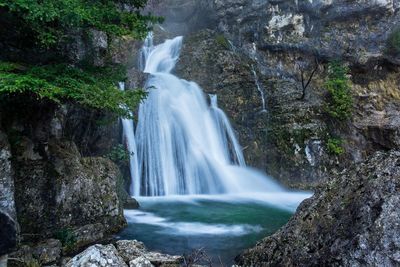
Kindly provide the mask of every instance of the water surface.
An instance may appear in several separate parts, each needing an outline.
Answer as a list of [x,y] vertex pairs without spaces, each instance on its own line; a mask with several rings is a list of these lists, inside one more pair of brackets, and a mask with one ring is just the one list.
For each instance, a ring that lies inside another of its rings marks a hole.
[[279,228],[287,222],[300,201],[310,194],[304,193],[286,193],[276,194],[272,193],[268,194],[205,196],[149,197],[138,198],[142,208],[138,210],[124,210],[129,226],[119,234],[121,239],[136,239],[143,242],[149,249],[176,255],[188,254],[195,249],[203,248],[216,264],[222,262],[227,265],[232,264],[235,256],[245,249],[255,245],[257,241],[276,232]]

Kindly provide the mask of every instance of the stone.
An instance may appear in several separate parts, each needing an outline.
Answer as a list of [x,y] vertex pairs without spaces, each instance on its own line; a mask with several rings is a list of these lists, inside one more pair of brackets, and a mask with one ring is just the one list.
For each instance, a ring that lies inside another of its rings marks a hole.
[[146,254],[146,248],[142,242],[135,240],[118,240],[115,245],[117,249],[119,254],[124,260],[124,261],[128,263],[134,259],[143,255]]
[[61,240],[53,239],[48,239],[37,244],[33,250],[33,255],[42,265],[46,265],[50,264],[55,263],[60,259],[61,255],[62,245],[60,241]]
[[253,248],[247,250],[237,257],[238,263],[243,266],[362,266],[400,266],[400,151],[395,150],[390,152],[378,152],[365,162],[337,175],[324,185],[320,187],[313,197],[303,202],[287,225],[273,235],[262,240]]
[[[138,258],[143,258],[149,261],[152,265],[157,266],[179,266],[183,261],[182,256],[175,256],[156,252],[148,251],[142,242],[135,240],[121,240],[117,241],[115,245],[118,251],[119,255],[123,258],[125,262],[131,264],[132,261]],[[138,261],[142,263],[142,260]]]
[[129,267],[152,267],[155,265],[152,265],[150,261],[146,258],[142,256],[130,261],[129,263]]
[[86,249],[86,250],[72,258],[64,267],[79,267],[83,266],[98,267],[129,267],[118,254],[116,248],[112,245],[95,245]]
[[7,137],[0,129],[0,241],[0,256],[7,253],[15,247],[17,243],[18,233],[19,229],[18,224],[16,218],[16,214],[14,196],[14,188],[13,171],[11,163],[11,152]]
[[124,208],[127,209],[139,209],[140,206],[138,201],[136,199],[132,198],[128,198],[124,204]]

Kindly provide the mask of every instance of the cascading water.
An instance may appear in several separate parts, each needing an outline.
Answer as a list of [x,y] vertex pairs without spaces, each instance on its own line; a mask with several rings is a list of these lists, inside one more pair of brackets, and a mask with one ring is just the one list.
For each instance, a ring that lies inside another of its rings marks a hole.
[[264,92],[260,83],[258,77],[257,73],[253,65],[252,70],[252,71],[254,78],[257,89],[260,94],[262,103],[262,108],[261,112],[267,112],[266,107],[265,97]]
[[[141,52],[141,65],[144,72],[150,74],[146,87],[149,93],[147,99],[140,105],[138,121],[136,132],[137,156],[137,169],[132,172],[133,186],[133,195],[138,196],[184,195],[193,194],[217,194],[250,192],[283,191],[281,187],[270,179],[257,171],[246,167],[242,151],[227,117],[217,105],[217,95],[210,95],[211,105],[208,105],[206,98],[200,87],[195,83],[180,79],[171,73],[178,59],[182,43],[182,37],[176,37],[157,46],[153,46],[152,35],[149,35]],[[130,132],[133,140],[133,129],[125,129],[126,135]]]
[[[137,149],[134,131],[134,124],[133,120],[121,118],[124,133],[123,134],[123,135],[126,142],[130,157],[130,170],[132,178],[132,182],[130,188],[130,193],[134,195],[140,194],[139,193],[139,191],[140,185],[138,184],[139,180],[135,178],[139,177],[138,166],[137,153]],[[122,82],[120,82],[119,85],[120,90],[125,90],[125,84]]]

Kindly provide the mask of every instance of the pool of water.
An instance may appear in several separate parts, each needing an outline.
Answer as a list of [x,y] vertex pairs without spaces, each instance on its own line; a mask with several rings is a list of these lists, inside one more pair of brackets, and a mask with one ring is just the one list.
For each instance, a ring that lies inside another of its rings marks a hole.
[[129,225],[118,235],[122,239],[134,239],[144,242],[148,249],[176,255],[190,254],[192,250],[203,249],[214,263],[223,263],[227,265],[233,263],[234,258],[243,250],[252,246],[259,240],[275,232],[288,221],[298,204],[311,194],[305,193],[272,193],[266,194],[209,196],[179,196],[173,197],[139,198],[138,200],[141,206],[139,210],[125,210],[125,215]]

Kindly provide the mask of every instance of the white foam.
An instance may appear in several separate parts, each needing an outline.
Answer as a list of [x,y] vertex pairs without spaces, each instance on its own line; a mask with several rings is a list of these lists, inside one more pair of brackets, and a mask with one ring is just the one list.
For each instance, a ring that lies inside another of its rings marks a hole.
[[163,228],[157,232],[172,235],[224,235],[239,236],[262,231],[262,227],[258,225],[240,224],[233,225],[221,224],[211,224],[195,222],[173,222],[169,221],[169,219],[161,217],[149,212],[145,212],[137,210],[125,210],[125,216],[129,223],[144,224],[158,226]]
[[169,202],[180,202],[198,205],[200,201],[204,200],[225,202],[232,203],[258,203],[258,204],[270,206],[285,210],[290,212],[294,212],[298,206],[303,200],[312,196],[312,192],[299,191],[297,192],[284,192],[252,193],[225,194],[215,195],[174,195],[158,197],[135,197],[139,202],[144,204],[148,203],[150,204],[160,202],[164,203]]

